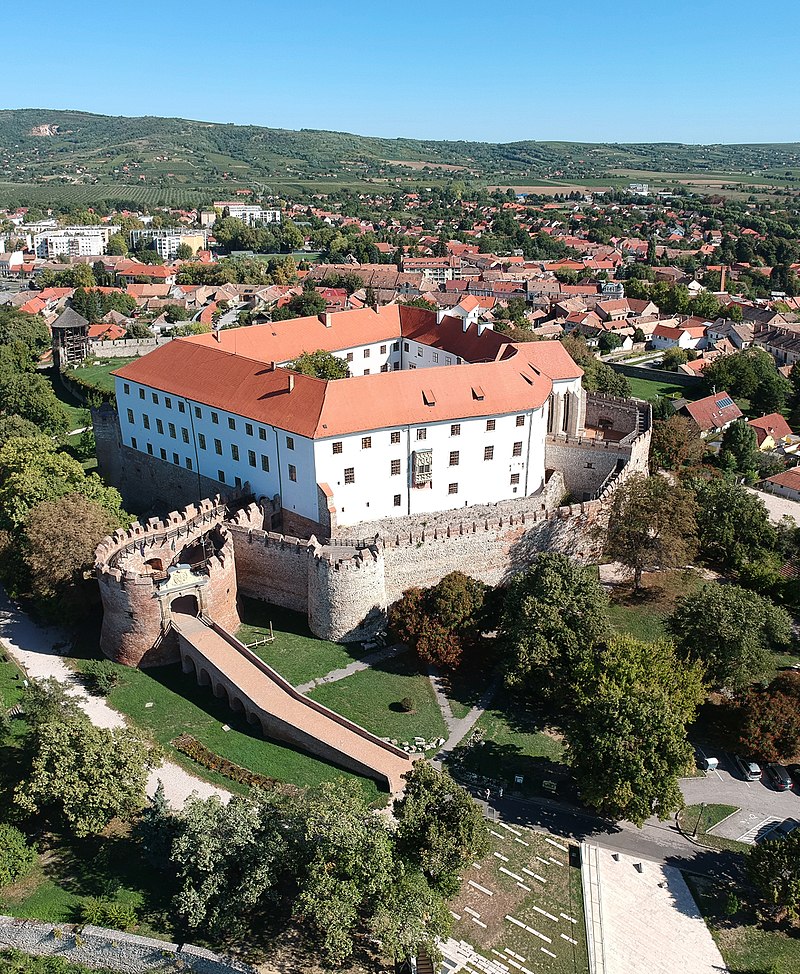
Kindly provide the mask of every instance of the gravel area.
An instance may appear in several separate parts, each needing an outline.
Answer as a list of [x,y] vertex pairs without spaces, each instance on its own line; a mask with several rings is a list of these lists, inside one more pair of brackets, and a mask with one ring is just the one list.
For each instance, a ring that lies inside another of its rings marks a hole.
[[762,500],[769,514],[770,520],[774,523],[779,523],[784,516],[792,517],[796,523],[800,524],[800,503],[792,500],[769,493],[751,488],[747,488],[748,491]]
[[[126,726],[126,718],[109,706],[103,698],[86,694],[83,687],[64,661],[58,647],[68,645],[67,637],[57,629],[41,627],[32,621],[0,588],[0,642],[32,679],[54,678],[65,685],[94,724],[108,729]],[[229,792],[194,777],[174,762],[165,761],[150,773],[147,788],[148,795],[154,794],[159,782],[163,783],[166,797],[173,808],[180,808],[192,793],[204,799],[216,794],[225,802],[232,796]]]

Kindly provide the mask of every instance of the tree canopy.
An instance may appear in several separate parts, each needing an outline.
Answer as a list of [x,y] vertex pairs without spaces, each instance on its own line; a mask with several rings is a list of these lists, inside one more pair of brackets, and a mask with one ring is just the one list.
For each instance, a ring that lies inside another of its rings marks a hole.
[[346,378],[349,374],[347,362],[330,352],[322,350],[318,350],[314,352],[304,352],[287,367],[304,375],[327,380]]

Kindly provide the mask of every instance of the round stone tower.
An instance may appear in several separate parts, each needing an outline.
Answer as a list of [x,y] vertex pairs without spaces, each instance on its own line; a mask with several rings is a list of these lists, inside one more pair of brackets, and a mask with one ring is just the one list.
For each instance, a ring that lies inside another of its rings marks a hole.
[[352,642],[369,639],[384,627],[387,604],[383,553],[376,544],[355,548],[317,545],[311,556],[308,579],[308,618],[310,628],[318,637],[333,641]]

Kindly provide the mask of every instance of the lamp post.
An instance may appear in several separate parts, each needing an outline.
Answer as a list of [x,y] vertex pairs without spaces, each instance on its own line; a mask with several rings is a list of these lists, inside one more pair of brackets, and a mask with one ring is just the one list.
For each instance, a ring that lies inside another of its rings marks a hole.
[[695,838],[697,834],[698,829],[701,819],[706,808],[706,803],[702,802],[700,805],[700,811],[698,815],[692,835],[693,838]]

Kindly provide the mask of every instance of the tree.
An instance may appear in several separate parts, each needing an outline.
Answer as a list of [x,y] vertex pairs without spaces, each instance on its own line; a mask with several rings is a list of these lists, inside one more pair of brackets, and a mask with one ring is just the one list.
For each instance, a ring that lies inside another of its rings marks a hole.
[[654,811],[662,819],[684,805],[678,781],[693,763],[693,751],[686,738],[686,725],[692,720],[704,694],[700,666],[681,664],[671,643],[662,640],[652,643],[640,641],[630,636],[616,636],[592,654],[587,654],[577,684],[578,689],[574,712],[565,729],[573,771],[580,784],[581,797],[598,810],[613,817],[627,819],[641,826]]
[[28,873],[36,860],[36,853],[28,845],[23,834],[12,825],[0,823],[0,888],[14,882]]
[[[83,573],[93,564],[95,549],[102,539],[126,522],[114,517],[98,503],[78,493],[64,495],[56,500],[42,502],[32,509],[25,522],[25,561],[30,571],[33,595],[41,601],[55,600],[53,608],[69,615],[86,606],[86,596],[81,597],[84,589]],[[91,581],[91,590],[93,595],[96,583]]]
[[151,328],[143,322],[132,322],[127,326],[126,333],[126,337],[133,339],[145,339],[154,337],[154,334]]
[[740,485],[723,478],[690,481],[687,485],[695,494],[698,507],[696,517],[699,551],[703,559],[712,563],[737,568],[748,562],[759,560],[765,552],[773,549],[776,542],[776,535],[763,501]]
[[106,253],[109,255],[123,256],[127,254],[129,249],[126,237],[124,233],[118,232],[110,236],[107,244]]
[[755,430],[745,420],[740,419],[729,426],[723,433],[720,452],[720,462],[723,469],[738,471],[743,473],[755,471],[758,448]]
[[432,888],[447,897],[454,895],[460,886],[459,874],[469,863],[486,855],[489,847],[487,830],[482,814],[467,792],[447,774],[436,770],[428,762],[418,761],[404,777],[407,783],[403,796],[395,801],[393,808],[397,822],[396,843],[399,854],[408,865],[421,871]]
[[593,569],[579,565],[564,554],[548,552],[537,555],[528,571],[515,575],[506,591],[499,630],[505,660],[504,664],[506,684],[539,696],[547,696],[568,683],[577,661],[586,650],[608,635],[608,600]]
[[327,380],[339,379],[348,377],[349,371],[346,361],[330,352],[319,350],[312,353],[304,352],[293,362],[289,364],[288,368],[305,375]]
[[671,371],[677,371],[680,366],[688,362],[689,358],[687,350],[676,346],[667,349],[662,358],[662,368]]
[[179,260],[191,260],[194,256],[194,251],[190,245],[186,243],[180,243],[176,249],[175,257]]
[[378,905],[370,924],[371,932],[381,945],[386,957],[405,958],[414,956],[422,949],[435,964],[440,956],[439,943],[447,939],[452,927],[452,917],[446,901],[439,892],[431,887],[421,872],[399,868],[399,874],[393,878]]
[[800,920],[800,830],[794,830],[784,838],[768,840],[752,847],[747,854],[748,873],[753,884],[762,897],[765,904],[771,914],[778,920],[787,917],[794,921]]
[[312,287],[304,288],[301,294],[293,296],[287,305],[275,310],[272,315],[273,321],[287,320],[297,317],[315,316],[324,313],[326,309],[326,302],[323,296]]
[[163,311],[165,318],[167,322],[173,324],[180,321],[187,321],[191,316],[190,312],[184,305],[172,304],[165,307]]
[[673,414],[665,420],[654,420],[651,443],[651,463],[653,467],[676,471],[685,465],[694,465],[701,461],[705,452],[705,443],[698,434],[696,426],[686,417],[677,414]]
[[24,373],[11,377],[0,390],[0,407],[8,414],[15,414],[33,423],[42,431],[54,436],[60,436],[69,431],[69,419],[63,406],[56,396],[52,386],[44,377],[38,374]]
[[610,352],[622,346],[624,341],[622,336],[614,332],[603,332],[600,338],[599,343],[600,350],[605,353]]
[[800,747],[800,673],[786,672],[778,675],[766,689],[754,688],[748,690],[741,703],[740,736],[740,745],[743,752],[765,762],[777,762],[793,758]]
[[26,350],[29,363],[35,363],[44,351],[50,347],[51,341],[47,326],[42,318],[37,315],[30,315],[7,306],[2,306],[0,310],[0,346],[13,346],[19,343]]
[[770,667],[772,653],[785,649],[791,642],[791,620],[787,612],[764,597],[735,585],[704,584],[699,591],[680,600],[666,623],[668,631],[675,637],[678,649],[684,658],[702,663],[709,683],[715,687],[741,689],[767,672]]
[[144,806],[147,774],[154,765],[154,755],[141,737],[127,729],[96,728],[82,712],[36,724],[31,733],[31,758],[30,771],[15,790],[14,801],[24,811],[33,814],[49,809],[55,810],[78,838],[101,832],[114,817],[129,819]]
[[635,591],[640,588],[643,570],[649,567],[674,568],[687,564],[694,555],[696,526],[695,521],[696,505],[691,492],[671,483],[664,477],[657,475],[651,477],[635,474],[615,490],[608,524],[605,547],[606,553],[620,562],[631,574]]

